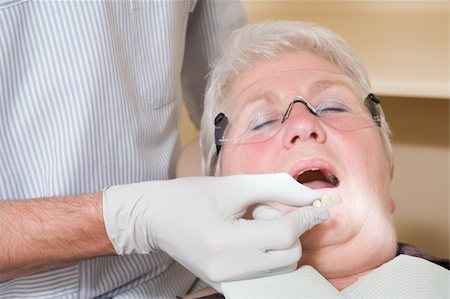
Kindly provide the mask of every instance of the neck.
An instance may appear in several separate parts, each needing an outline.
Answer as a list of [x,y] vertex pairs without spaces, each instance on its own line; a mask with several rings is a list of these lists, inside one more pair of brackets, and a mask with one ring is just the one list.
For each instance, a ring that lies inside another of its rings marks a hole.
[[328,279],[328,280],[337,290],[341,291],[346,288],[350,286],[354,283],[361,277],[373,270],[374,269],[366,271],[360,273],[347,276],[348,277],[332,278]]
[[358,250],[352,247],[343,249],[335,248],[324,248],[320,250],[315,250],[312,252],[304,251],[301,261],[301,265],[311,265],[325,277],[334,287],[340,291],[348,287],[357,281],[361,277],[394,258],[396,254],[397,244],[394,237],[390,242],[386,242],[378,248],[363,248],[359,247]]

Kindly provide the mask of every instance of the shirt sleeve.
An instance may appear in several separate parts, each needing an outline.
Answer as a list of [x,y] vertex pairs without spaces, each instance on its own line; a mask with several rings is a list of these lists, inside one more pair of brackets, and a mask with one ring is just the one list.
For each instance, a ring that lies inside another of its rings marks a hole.
[[183,99],[185,103],[191,119],[197,129],[200,127],[200,121],[203,110],[204,92],[206,84],[206,77],[213,62],[220,52],[223,43],[232,31],[248,23],[247,17],[241,2],[237,1],[209,0],[198,0],[194,9],[190,16],[186,33],[186,41],[183,66],[181,74],[181,78],[183,90]]

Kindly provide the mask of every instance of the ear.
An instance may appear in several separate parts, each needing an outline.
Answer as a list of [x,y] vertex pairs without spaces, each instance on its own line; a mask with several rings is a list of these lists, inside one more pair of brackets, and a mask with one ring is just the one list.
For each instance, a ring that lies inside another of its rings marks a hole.
[[394,160],[391,156],[390,161],[390,177],[392,181],[394,177],[394,173],[395,167]]
[[395,200],[391,197],[390,199],[389,197],[388,204],[389,211],[392,215],[395,212],[396,208],[396,204]]
[[[391,183],[394,177],[394,173],[395,167],[393,155],[391,153],[390,162],[390,175]],[[390,213],[393,214],[396,209],[396,204],[395,200],[391,197],[390,197],[388,202],[389,208]]]

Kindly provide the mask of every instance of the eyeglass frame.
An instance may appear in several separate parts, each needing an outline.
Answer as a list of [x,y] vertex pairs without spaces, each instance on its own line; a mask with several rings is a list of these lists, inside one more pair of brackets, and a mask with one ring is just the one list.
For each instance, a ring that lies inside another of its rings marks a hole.
[[[216,151],[217,156],[219,155],[221,148],[223,144],[223,138],[225,131],[229,124],[227,116],[221,111],[214,119],[215,130],[214,135],[215,139]],[[381,127],[381,108],[380,110],[381,102],[379,97],[372,93],[369,93],[367,97],[363,100],[364,104],[368,109],[375,123],[379,127]],[[318,116],[316,111],[302,96],[297,96],[291,102],[283,116],[281,120],[282,125],[288,118],[294,104],[299,102],[305,105],[307,108],[313,115]]]

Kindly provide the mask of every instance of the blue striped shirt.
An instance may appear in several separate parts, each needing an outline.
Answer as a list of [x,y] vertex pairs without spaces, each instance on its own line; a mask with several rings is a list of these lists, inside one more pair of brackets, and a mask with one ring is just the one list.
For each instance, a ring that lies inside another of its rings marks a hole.
[[[20,199],[59,196],[98,192],[108,185],[173,178],[175,162],[179,154],[179,102],[184,99],[194,121],[198,126],[202,108],[204,80],[210,64],[228,33],[246,21],[240,2],[207,0],[102,1],[98,0],[72,1],[0,0],[0,199]],[[195,277],[162,252],[148,255],[97,258],[66,267],[0,283],[0,298],[110,298],[170,298],[184,294],[193,284]]]

